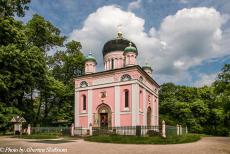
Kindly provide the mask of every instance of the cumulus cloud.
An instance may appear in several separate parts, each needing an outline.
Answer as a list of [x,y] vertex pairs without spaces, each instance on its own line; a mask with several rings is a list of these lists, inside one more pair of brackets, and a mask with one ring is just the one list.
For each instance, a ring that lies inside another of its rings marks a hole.
[[81,42],[85,53],[92,51],[95,55],[98,61],[101,71],[103,66],[102,49],[105,42],[116,37],[116,33],[118,30],[117,26],[122,24],[122,32],[124,33],[124,37],[133,41],[137,46],[139,53],[138,60],[140,65],[146,62],[150,63],[152,65],[155,72],[160,80],[164,79],[167,81],[165,82],[183,80],[188,80],[189,75],[186,71],[192,66],[198,65],[204,60],[225,55],[228,53],[227,50],[222,50],[221,46],[221,42],[223,38],[223,32],[221,28],[226,21],[226,17],[222,15],[216,10],[213,8],[208,8],[204,7],[179,10],[176,14],[165,17],[161,24],[159,29],[157,30],[153,27],[148,31],[145,30],[144,25],[145,21],[131,12],[122,10],[119,6],[111,5],[99,8],[94,12],[88,16],[84,23],[82,28],[73,30],[70,35],[69,40],[77,40]]
[[209,86],[215,81],[215,80],[217,76],[217,73],[212,73],[214,74],[199,74],[199,80],[195,81],[194,86],[199,87],[206,86],[204,85]]
[[134,1],[130,3],[129,3],[128,7],[128,11],[132,11],[141,7],[141,0],[136,0],[138,1]]

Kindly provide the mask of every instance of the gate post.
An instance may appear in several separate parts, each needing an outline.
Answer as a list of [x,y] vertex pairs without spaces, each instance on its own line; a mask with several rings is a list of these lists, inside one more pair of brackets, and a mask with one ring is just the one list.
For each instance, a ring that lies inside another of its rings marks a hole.
[[180,135],[182,135],[182,129],[183,129],[181,124],[180,126],[179,124],[180,130]]
[[162,137],[165,138],[166,138],[166,132],[165,121],[163,119],[162,124]]
[[185,129],[186,129],[186,134],[188,134],[188,130],[187,125]]
[[93,135],[92,124],[91,122],[89,125],[89,135],[92,136]]
[[74,123],[71,124],[70,132],[71,136],[74,136]]
[[31,133],[31,127],[29,123],[27,129],[27,134],[30,135]]
[[177,136],[181,135],[180,134],[180,131],[178,123],[176,126],[177,130]]

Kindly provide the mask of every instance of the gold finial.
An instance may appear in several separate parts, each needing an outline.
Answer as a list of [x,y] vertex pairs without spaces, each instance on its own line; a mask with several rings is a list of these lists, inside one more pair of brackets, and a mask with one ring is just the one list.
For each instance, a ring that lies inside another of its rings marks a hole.
[[118,24],[117,27],[117,32],[118,30],[117,34],[117,38],[121,39],[122,38],[123,38],[122,34],[123,35],[121,31],[122,25],[123,24]]
[[132,45],[132,43],[130,41],[129,44],[130,48]]
[[123,33],[119,31],[117,34],[117,38],[123,38],[122,34]]

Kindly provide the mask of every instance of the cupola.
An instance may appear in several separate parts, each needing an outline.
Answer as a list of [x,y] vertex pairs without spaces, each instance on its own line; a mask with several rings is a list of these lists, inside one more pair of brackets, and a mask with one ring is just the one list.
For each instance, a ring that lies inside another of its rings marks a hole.
[[89,74],[97,72],[96,71],[96,64],[97,66],[96,58],[91,54],[93,53],[89,53],[89,55],[85,57],[85,74]]

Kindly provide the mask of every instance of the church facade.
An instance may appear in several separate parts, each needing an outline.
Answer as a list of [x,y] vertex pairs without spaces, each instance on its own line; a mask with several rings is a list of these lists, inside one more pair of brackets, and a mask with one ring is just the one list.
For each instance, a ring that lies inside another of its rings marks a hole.
[[89,126],[98,127],[110,127],[131,126],[135,126],[139,125],[144,126],[158,126],[159,117],[158,102],[158,94],[159,86],[156,81],[152,77],[152,70],[151,66],[147,65],[140,67],[137,63],[138,50],[135,44],[127,39],[123,38],[122,33],[118,33],[117,37],[105,43],[102,53],[103,53],[104,65],[104,71],[96,72],[97,61],[90,53],[85,59],[85,74],[74,79],[75,83],[75,123],[75,127],[89,128]]

